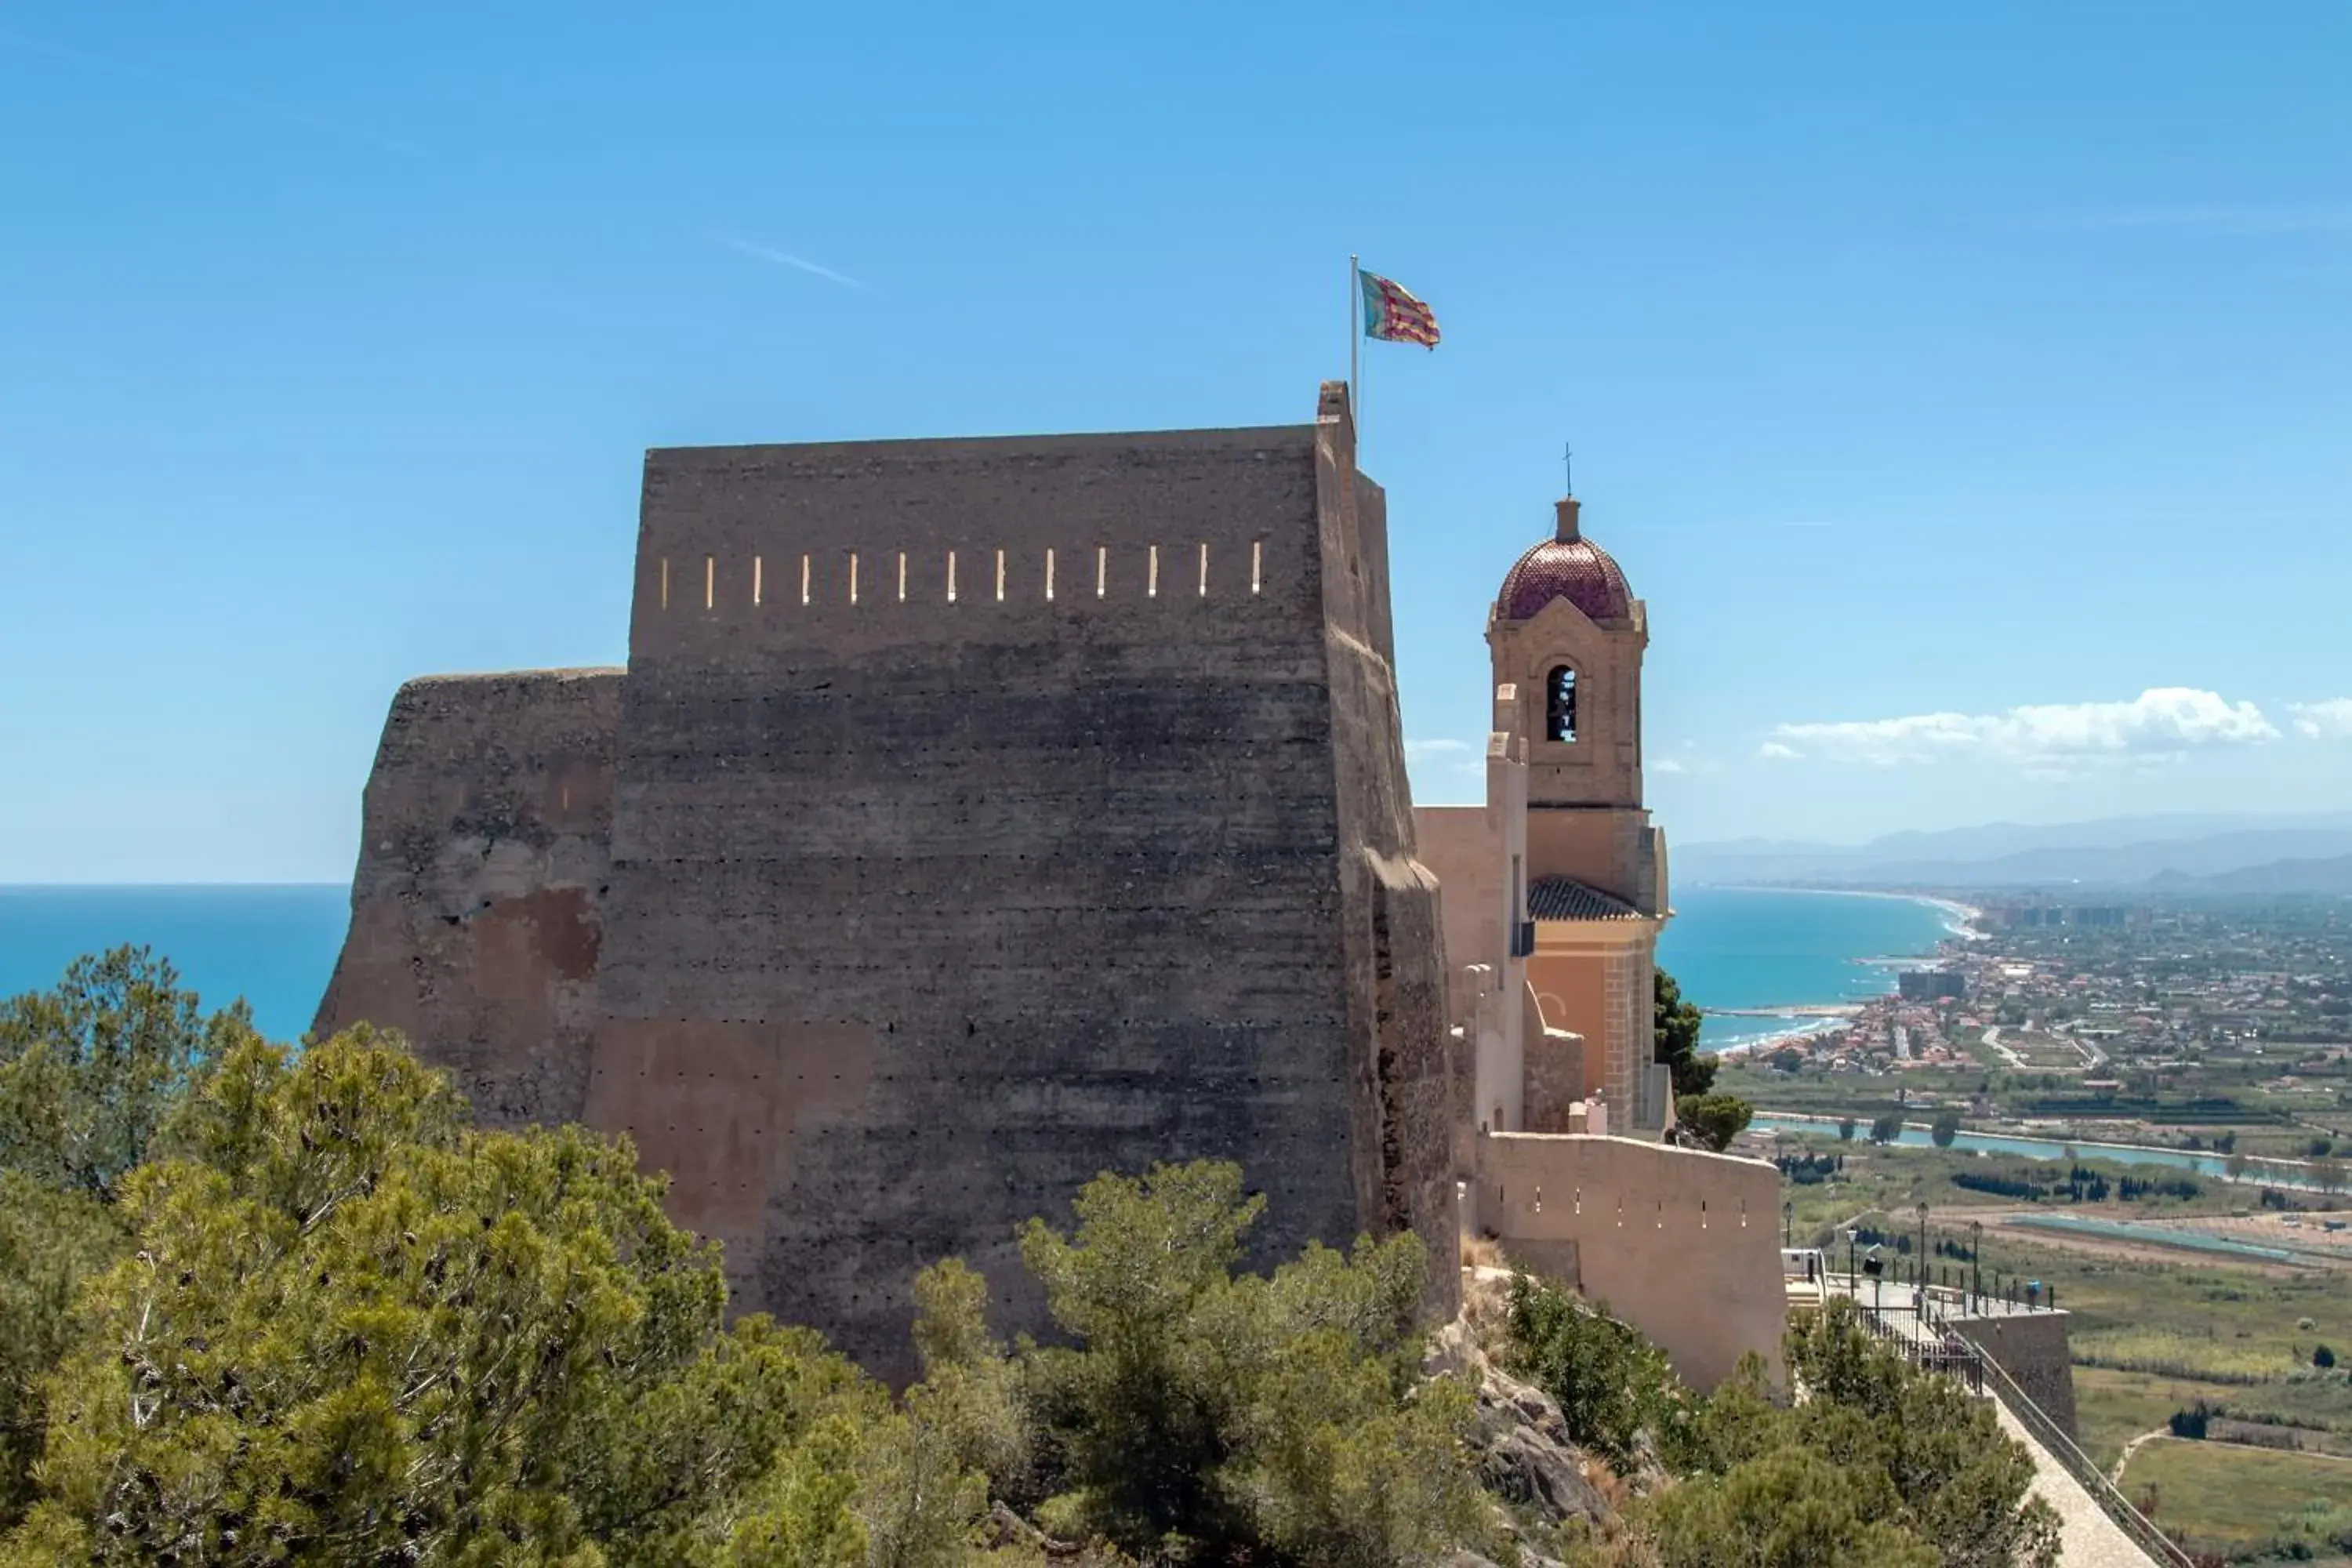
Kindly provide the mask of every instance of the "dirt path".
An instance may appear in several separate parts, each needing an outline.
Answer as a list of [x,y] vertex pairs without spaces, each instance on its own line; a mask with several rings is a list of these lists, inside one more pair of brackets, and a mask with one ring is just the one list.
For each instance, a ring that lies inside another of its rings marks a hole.
[[2167,1425],[2136,1436],[2129,1439],[2122,1449],[2120,1457],[2110,1471],[2110,1479],[2119,1485],[2130,1460],[2137,1449],[2149,1439],[2171,1436],[2170,1429]]

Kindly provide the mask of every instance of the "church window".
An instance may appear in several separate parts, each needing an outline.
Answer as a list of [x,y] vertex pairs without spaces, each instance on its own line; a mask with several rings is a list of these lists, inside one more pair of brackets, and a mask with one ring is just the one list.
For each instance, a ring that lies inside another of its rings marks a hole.
[[1563,664],[1552,669],[1546,680],[1547,710],[1546,731],[1548,740],[1559,742],[1573,742],[1577,738],[1576,670]]

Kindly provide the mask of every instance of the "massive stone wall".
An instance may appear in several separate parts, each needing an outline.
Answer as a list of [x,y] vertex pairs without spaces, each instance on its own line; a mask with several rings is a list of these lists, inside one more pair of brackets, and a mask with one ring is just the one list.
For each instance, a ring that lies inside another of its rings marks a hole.
[[2032,1402],[2071,1438],[2078,1436],[2076,1397],[2073,1380],[2069,1331],[2070,1313],[2045,1310],[2033,1312],[1989,1312],[1981,1317],[1955,1317],[1951,1325],[1998,1364]]
[[363,798],[362,850],[354,880],[351,931],[313,1026],[320,1037],[362,1020],[403,1030],[461,1079],[486,1124],[577,1121],[585,1108],[591,1046],[601,1017],[596,988],[622,671],[596,668],[410,680],[394,698]]
[[1535,1271],[1561,1277],[1658,1344],[1685,1380],[1703,1391],[1712,1390],[1752,1351],[1780,1377],[1787,1304],[1780,1255],[1780,1173],[1763,1162],[1616,1137],[1486,1134],[1479,1140],[1475,1221],[1500,1240],[1507,1256]]
[[726,1240],[739,1301],[823,1325],[869,1364],[903,1365],[913,1270],[958,1251],[990,1276],[1013,1323],[1044,1326],[1014,1257],[1015,1227],[1099,1173],[1202,1155],[1235,1159],[1273,1200],[1259,1240],[1269,1254],[1410,1224],[1451,1255],[1441,963],[1433,888],[1413,863],[1388,650],[1378,490],[1356,481],[1342,416],[1309,426],[1159,435],[655,451],[649,454],[624,709],[601,1034],[588,1111],[675,1173],[678,1216]]
[[1071,1193],[1098,1172],[1205,1156],[1234,1159],[1270,1198],[1259,1257],[1409,1226],[1433,1247],[1432,1307],[1455,1291],[1452,1124],[1467,1112],[1468,1070],[1448,1050],[1435,883],[1415,860],[1393,683],[1383,496],[1356,471],[1344,400],[1329,390],[1315,424],[1244,431],[663,450],[648,453],[626,678],[597,688],[612,769],[609,866],[562,883],[590,922],[597,1028],[584,1090],[566,1100],[516,1068],[533,1050],[484,1021],[528,963],[493,976],[447,922],[484,834],[436,812],[478,761],[503,777],[529,771],[487,742],[526,694],[490,688],[432,710],[430,682],[403,691],[370,794],[410,837],[371,835],[355,898],[354,935],[322,1022],[383,1008],[509,1113],[575,1116],[635,1137],[647,1163],[670,1172],[675,1216],[724,1241],[736,1302],[820,1326],[873,1367],[905,1370],[913,1271],[960,1252],[992,1279],[1009,1327],[1046,1326],[1016,1261],[1015,1226],[1032,1215],[1066,1217]]

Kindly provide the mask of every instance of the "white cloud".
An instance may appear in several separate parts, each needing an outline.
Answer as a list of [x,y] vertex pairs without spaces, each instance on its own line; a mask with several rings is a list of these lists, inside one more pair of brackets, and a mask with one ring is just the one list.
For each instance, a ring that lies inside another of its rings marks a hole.
[[1434,766],[1443,761],[1448,773],[1472,776],[1484,775],[1487,760],[1483,748],[1457,739],[1441,738],[1426,740],[1406,740],[1403,744],[1408,763],[1419,762],[1425,767]]
[[1769,760],[1801,760],[1803,753],[1786,744],[1776,742],[1767,742],[1759,748],[1759,755]]
[[866,290],[868,286],[863,282],[814,262],[768,246],[723,232],[713,232],[709,237],[714,243],[752,258],[792,268],[854,289]]
[[2174,756],[2190,751],[2276,741],[2280,731],[2252,702],[2231,702],[2216,693],[2194,689],[2149,689],[2132,700],[2021,706],[1990,715],[1940,712],[1873,721],[1783,724],[1775,727],[1762,754],[1790,757],[1801,744],[1808,752],[1878,766],[1975,757],[2017,762],[2037,771],[2084,759]]
[[2316,702],[2289,704],[2290,710],[2294,715],[2294,726],[2299,733],[2311,738],[2352,739],[2352,698],[2338,698]]
[[1651,764],[1651,771],[1664,774],[1679,774],[1687,772],[1685,765],[1671,757],[1658,760]]

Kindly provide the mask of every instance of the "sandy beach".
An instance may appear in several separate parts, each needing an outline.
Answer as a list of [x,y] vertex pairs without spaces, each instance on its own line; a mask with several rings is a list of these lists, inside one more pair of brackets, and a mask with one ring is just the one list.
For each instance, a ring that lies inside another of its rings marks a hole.
[[[1772,1051],[1790,1042],[1830,1032],[1847,1025],[1867,1005],[1860,1000],[1828,1003],[1794,1002],[1781,1005],[1738,1008],[1702,1008],[1707,1017],[1753,1019],[1764,1017],[1786,1019],[1788,1026],[1759,1037],[1737,1040],[1710,1053],[1723,1058],[1741,1058]],[[1781,887],[1755,888],[1759,892],[1897,900],[1925,906],[1943,916],[1945,932],[1950,940],[1978,941],[1985,935],[1977,926],[1983,910],[1959,900],[1929,894],[1880,889]],[[1924,952],[1906,955],[1896,953],[1859,958],[1851,962],[1883,973],[1883,995],[1894,993],[1894,971],[1933,963],[1937,955]]]

